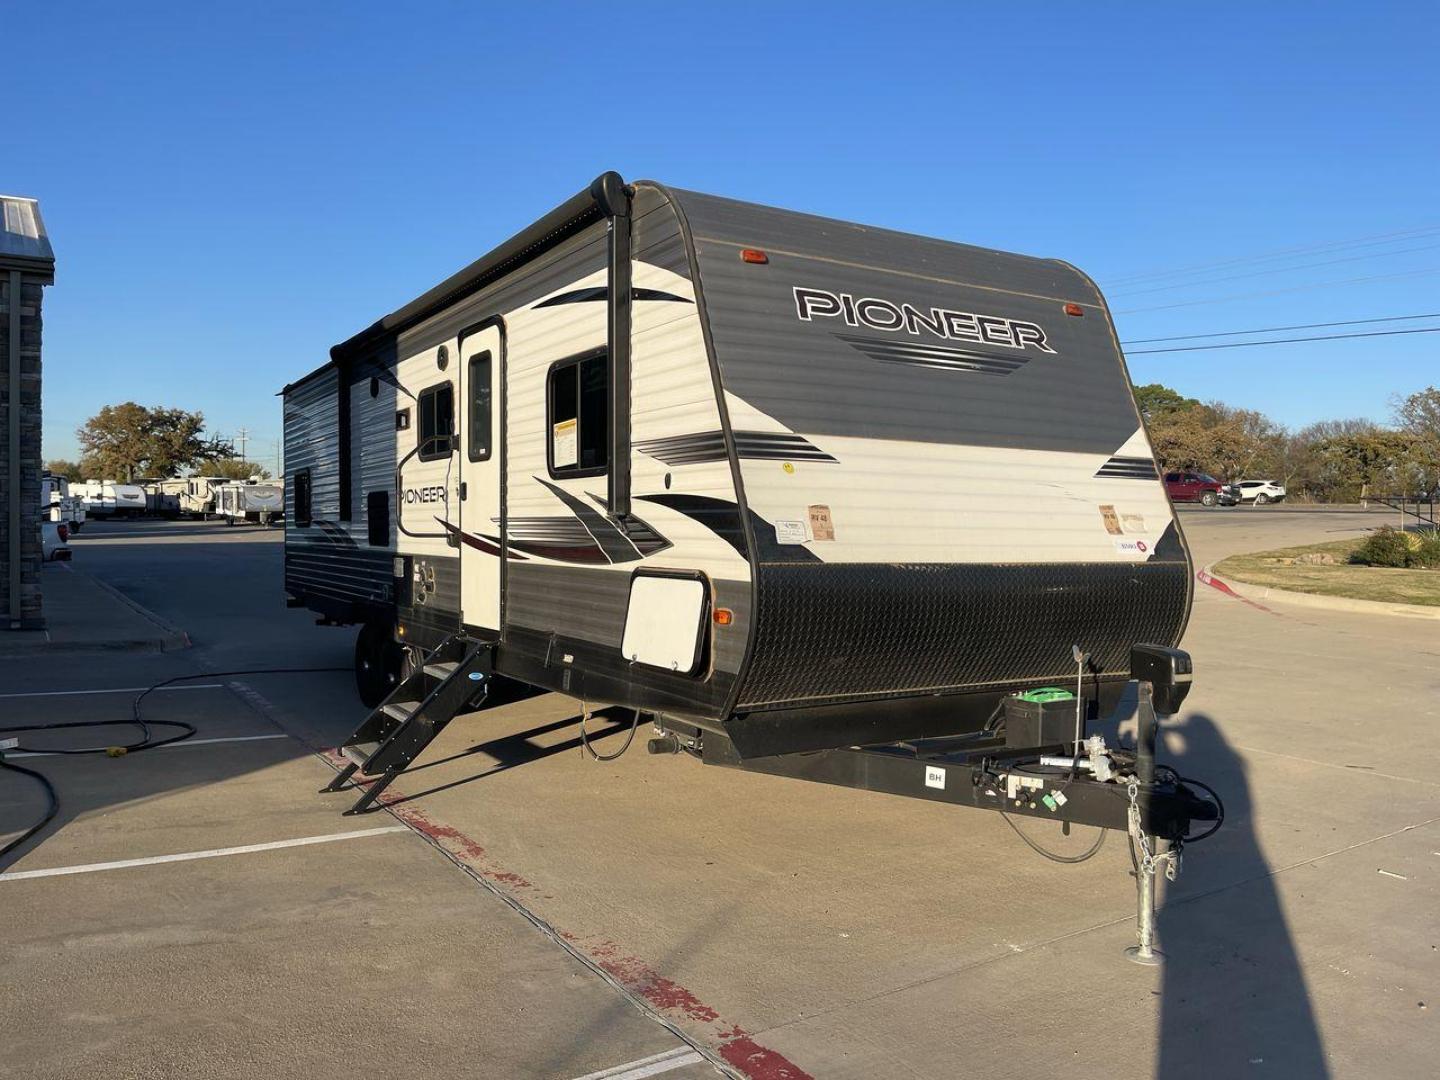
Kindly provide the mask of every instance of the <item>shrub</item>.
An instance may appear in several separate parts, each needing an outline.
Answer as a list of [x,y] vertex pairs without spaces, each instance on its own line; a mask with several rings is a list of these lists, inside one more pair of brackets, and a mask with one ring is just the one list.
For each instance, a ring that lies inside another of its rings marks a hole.
[[1412,556],[1405,534],[1385,525],[1364,540],[1352,555],[1353,562],[1380,567],[1404,567],[1408,565]]
[[1421,541],[1417,549],[1411,556],[1411,565],[1419,567],[1434,569],[1440,569],[1440,532],[1432,531],[1421,535]]

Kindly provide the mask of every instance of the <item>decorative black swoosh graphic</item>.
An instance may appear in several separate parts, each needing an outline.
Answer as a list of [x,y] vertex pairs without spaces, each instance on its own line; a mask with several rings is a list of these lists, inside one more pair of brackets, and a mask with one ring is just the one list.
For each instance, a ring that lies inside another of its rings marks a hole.
[[[663,505],[682,513],[703,525],[729,544],[743,557],[748,558],[745,532],[737,503],[711,497],[679,493],[658,493],[651,495],[639,495],[638,499]],[[753,511],[748,511],[748,517],[755,540],[757,561],[765,563],[821,562],[817,556],[803,545],[777,543],[774,526]]]
[[1122,456],[1117,455],[1110,458],[1094,476],[1099,477],[1152,480],[1158,479],[1158,473],[1153,459],[1148,457]]
[[835,337],[875,360],[941,370],[1003,376],[1012,373],[1025,365],[1029,358],[1023,355],[1007,356],[936,345],[878,339],[837,333]]
[[[635,449],[671,466],[725,460],[726,452],[723,432],[715,430],[639,441],[634,442]],[[791,433],[737,431],[733,434],[739,458],[779,460],[803,460],[835,462],[835,458],[812,444],[799,435]]]
[[[534,309],[574,303],[601,302],[608,300],[609,291],[607,286],[597,286],[566,292],[534,304]],[[694,303],[689,299],[659,290],[647,288],[633,287],[631,293],[632,300],[663,301],[685,303]]]

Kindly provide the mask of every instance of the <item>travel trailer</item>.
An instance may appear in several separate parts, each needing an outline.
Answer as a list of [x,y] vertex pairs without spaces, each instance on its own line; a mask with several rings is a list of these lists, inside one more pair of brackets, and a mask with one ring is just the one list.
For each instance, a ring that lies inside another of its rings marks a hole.
[[42,513],[46,520],[67,525],[71,534],[78,533],[86,518],[86,511],[81,499],[71,493],[69,482],[66,478],[44,473],[41,480],[41,501]]
[[281,484],[262,481],[227,481],[214,486],[215,513],[232,525],[240,521],[250,521],[269,526],[273,520],[281,520],[284,512],[284,498]]
[[226,481],[220,477],[192,475],[184,479],[184,486],[178,495],[180,514],[185,517],[199,517],[207,520],[215,510],[215,500],[214,487]]
[[153,516],[173,518],[180,515],[180,497],[188,483],[183,479],[145,479],[135,482],[145,494],[147,512]]
[[[651,750],[683,751],[717,764],[1125,829],[1114,777],[1141,775],[1143,835],[1183,841],[1191,820],[1214,820],[1217,808],[1170,774],[1153,774],[1153,714],[1135,751],[1105,751],[1106,793],[1093,772],[1073,767],[1057,809],[1037,805],[1038,765],[1041,745],[1079,756],[1088,722],[1113,706],[1129,681],[1170,712],[1189,689],[1189,658],[1177,648],[1192,603],[1190,559],[1135,403],[1109,312],[1094,282],[1070,265],[737,202],[609,174],[506,243],[332,349],[329,361],[284,388],[286,593],[333,624],[359,625],[355,661],[362,698],[378,707],[342,748],[349,762],[331,789],[372,775],[354,808],[362,811],[456,713],[475,705],[497,677],[632,711],[658,728]],[[1060,709],[1022,697],[1059,685]]]
[[88,514],[95,517],[131,517],[143,515],[146,510],[146,499],[144,490],[139,485],[107,481],[86,480],[75,486]]

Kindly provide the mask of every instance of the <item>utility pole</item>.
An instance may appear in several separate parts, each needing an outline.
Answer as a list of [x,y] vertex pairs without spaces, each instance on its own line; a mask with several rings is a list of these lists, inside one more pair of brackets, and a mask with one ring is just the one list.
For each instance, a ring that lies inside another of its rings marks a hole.
[[239,453],[242,463],[246,461],[245,452],[245,444],[249,437],[249,433],[248,429],[244,427],[239,427],[234,440],[239,443],[240,447]]

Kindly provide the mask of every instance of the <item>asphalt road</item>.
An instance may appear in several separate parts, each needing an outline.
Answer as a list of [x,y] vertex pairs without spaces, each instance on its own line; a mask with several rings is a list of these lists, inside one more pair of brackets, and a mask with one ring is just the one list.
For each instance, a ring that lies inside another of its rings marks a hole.
[[[395,1074],[571,1077],[628,1064],[631,1075],[710,1075],[703,1063],[669,1069],[687,1049],[654,1015],[750,1076],[767,1077],[1431,1077],[1440,1042],[1433,1016],[1440,997],[1440,780],[1440,634],[1430,622],[1247,604],[1198,584],[1186,645],[1196,657],[1196,690],[1165,733],[1165,759],[1223,792],[1229,816],[1220,836],[1192,848],[1160,914],[1167,964],[1156,972],[1124,962],[1135,907],[1123,843],[1074,868],[1036,858],[992,815],[632,753],[606,766],[581,758],[575,741],[575,702],[549,695],[458,720],[396,788],[409,798],[391,813],[342,819],[336,799],[314,795],[327,770],[297,739],[203,745],[134,759],[44,759],[73,809],[45,843],[10,869],[48,868],[405,825],[407,831],[203,860],[0,883],[8,910],[0,982],[13,996],[0,1076]],[[87,526],[74,558],[192,634],[190,653],[4,668],[6,692],[141,684],[175,670],[348,666],[351,637],[281,604],[278,533],[205,524]],[[169,694],[158,707],[226,737],[287,731],[317,745],[337,741],[361,713],[345,674],[222,677],[245,686]],[[1197,567],[1233,553],[1363,532],[1383,516],[1282,506],[1182,513]],[[1041,832],[1035,836],[1055,848],[1088,846],[1089,836]]]

